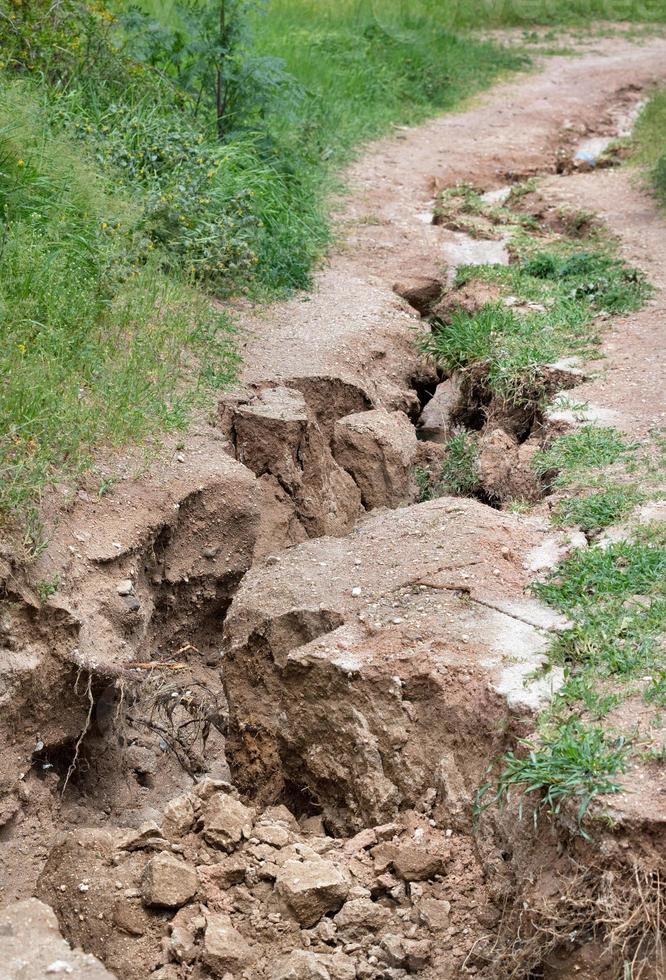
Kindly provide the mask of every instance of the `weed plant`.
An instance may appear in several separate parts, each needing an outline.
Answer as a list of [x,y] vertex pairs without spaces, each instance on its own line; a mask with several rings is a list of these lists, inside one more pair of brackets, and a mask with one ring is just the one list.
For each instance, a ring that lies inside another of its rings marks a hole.
[[[567,722],[543,731],[538,739],[521,741],[522,749],[517,753],[510,751],[504,756],[502,772],[496,785],[492,802],[506,803],[515,790],[519,796],[519,815],[521,817],[525,798],[535,794],[536,798],[533,813],[535,824],[542,811],[554,814],[559,813],[563,805],[575,800],[579,827],[593,799],[602,794],[617,792],[619,788],[618,776],[627,768],[629,747],[623,737],[609,735],[600,727],[587,725],[575,718],[570,718]],[[491,787],[489,784],[481,789],[481,800]]]

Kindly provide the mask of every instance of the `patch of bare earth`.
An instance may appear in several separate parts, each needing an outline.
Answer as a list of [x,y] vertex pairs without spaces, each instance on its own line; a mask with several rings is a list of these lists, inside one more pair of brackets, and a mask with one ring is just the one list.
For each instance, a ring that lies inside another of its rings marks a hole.
[[[648,808],[633,785],[613,800],[612,823],[597,823],[586,842],[568,811],[538,827],[508,811],[473,821],[473,801],[490,761],[524,735],[560,680],[556,671],[537,680],[533,674],[561,621],[524,591],[532,578],[571,546],[539,513],[518,517],[481,502],[447,497],[418,504],[414,468],[433,464],[442,448],[414,430],[424,404],[439,391],[439,426],[452,412],[493,419],[510,443],[488,445],[489,481],[504,459],[520,456],[538,419],[498,417],[480,389],[456,391],[417,352],[416,337],[428,328],[391,287],[396,280],[441,278],[443,259],[461,245],[456,232],[425,220],[435,191],[467,179],[488,190],[525,175],[555,173],[577,141],[613,129],[653,80],[666,75],[666,42],[605,39],[579,59],[554,58],[533,75],[500,86],[472,108],[380,143],[349,172],[353,191],[340,216],[347,243],[318,276],[314,293],[264,310],[241,309],[246,364],[242,388],[221,402],[216,423],[193,430],[184,449],[99,499],[80,492],[61,515],[47,549],[27,568],[8,554],[2,563],[3,603],[0,625],[0,859],[5,903],[35,895],[54,909],[63,935],[84,954],[64,946],[48,909],[34,900],[0,912],[0,934],[7,942],[0,977],[105,976],[167,980],[208,977],[289,980],[401,978],[618,976],[618,962],[640,960],[640,928],[661,913],[664,852],[663,776],[655,777]],[[646,311],[611,325],[602,375],[585,384],[584,396],[618,413],[620,426],[641,438],[664,413],[657,403],[666,229],[646,197],[620,171],[547,179],[542,194],[599,212],[659,288]]]

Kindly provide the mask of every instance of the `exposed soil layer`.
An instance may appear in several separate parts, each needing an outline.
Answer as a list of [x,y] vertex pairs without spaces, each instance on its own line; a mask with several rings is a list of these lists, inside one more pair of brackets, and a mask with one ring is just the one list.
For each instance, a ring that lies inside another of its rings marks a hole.
[[[27,568],[11,556],[2,559],[0,821],[2,897],[9,902],[35,894],[55,910],[63,935],[89,955],[64,953],[53,920],[39,903],[8,909],[0,923],[11,942],[7,977],[72,975],[175,980],[221,977],[328,980],[479,977],[616,977],[626,955],[641,957],[643,924],[661,915],[664,854],[663,774],[646,770],[651,791],[645,800],[628,785],[612,802],[612,825],[595,825],[592,843],[579,836],[575,814],[565,811],[535,834],[527,815],[489,813],[474,825],[474,800],[490,761],[534,728],[535,714],[562,680],[557,670],[534,676],[560,619],[524,592],[533,577],[561,557],[577,540],[553,532],[541,512],[519,517],[498,509],[512,495],[537,499],[544,488],[524,483],[547,422],[537,409],[513,413],[490,397],[481,375],[444,378],[418,351],[420,315],[483,299],[447,293],[443,256],[456,254],[458,232],[419,220],[436,191],[466,179],[488,191],[524,175],[566,173],[580,139],[612,134],[652,80],[666,76],[666,40],[651,40],[638,47],[612,38],[578,59],[553,58],[535,75],[499,87],[477,107],[382,142],[349,173],[354,192],[344,206],[347,246],[317,278],[315,293],[261,311],[242,310],[247,364],[241,389],[221,402],[217,420],[190,433],[185,448],[98,500],[80,492],[61,517],[47,549]],[[658,288],[648,309],[614,325],[606,345],[606,376],[585,380],[565,366],[542,365],[543,390],[570,388],[618,413],[618,425],[640,438],[665,414],[644,386],[660,380],[654,352],[662,346],[664,223],[623,172],[608,171],[548,178],[534,207],[562,201],[600,213]],[[484,502],[447,497],[418,504],[417,467],[436,465],[452,425],[479,433]],[[634,388],[625,355],[645,372]],[[24,926],[29,914],[35,938],[33,960]],[[419,292],[391,288],[417,276]]]

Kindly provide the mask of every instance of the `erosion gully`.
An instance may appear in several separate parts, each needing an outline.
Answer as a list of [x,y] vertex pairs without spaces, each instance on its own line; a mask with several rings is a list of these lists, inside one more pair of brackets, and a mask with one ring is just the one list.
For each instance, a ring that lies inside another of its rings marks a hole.
[[[0,797],[2,977],[76,976],[138,978],[386,978],[663,976],[659,963],[635,956],[635,932],[615,928],[621,902],[627,919],[659,917],[664,854],[664,799],[625,797],[586,841],[569,811],[535,825],[512,806],[474,818],[474,800],[491,762],[530,731],[561,678],[556,670],[534,679],[560,618],[526,593],[526,586],[579,540],[553,531],[537,503],[542,491],[529,466],[534,443],[548,435],[547,419],[501,415],[419,355],[416,339],[428,331],[427,304],[448,287],[455,264],[509,260],[504,253],[426,220],[434,192],[465,179],[489,194],[527,176],[543,175],[542,194],[583,208],[589,200],[639,254],[649,204],[622,171],[580,174],[606,138],[617,135],[650,83],[666,75],[666,42],[608,39],[572,58],[552,58],[533,75],[500,86],[475,107],[382,142],[350,170],[352,193],[339,213],[346,244],[318,276],[314,292],[264,310],[239,309],[246,364],[242,387],[220,403],[217,419],[195,425],[183,447],[100,499],[81,491],[65,499],[48,549],[27,568],[10,555],[3,558]],[[441,461],[441,440],[453,424],[484,430],[492,449],[481,499],[444,497],[420,503],[414,473]],[[615,398],[616,423],[639,435],[653,420],[655,408],[586,380],[585,397]],[[625,340],[651,375],[663,292]],[[508,452],[511,477],[536,506],[519,516],[504,509],[498,467]],[[543,366],[552,393],[584,382],[568,365]],[[651,260],[666,240],[663,222],[650,212]],[[38,583],[58,578],[57,592],[41,604]],[[608,356],[617,381],[628,369],[609,346]],[[614,946],[599,910],[613,904]]]

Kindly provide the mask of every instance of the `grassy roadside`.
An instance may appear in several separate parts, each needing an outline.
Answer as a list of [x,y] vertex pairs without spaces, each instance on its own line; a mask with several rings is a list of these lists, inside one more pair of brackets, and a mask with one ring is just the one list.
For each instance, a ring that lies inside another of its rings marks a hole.
[[[482,805],[516,795],[551,813],[574,801],[581,821],[595,797],[619,790],[623,773],[650,751],[656,760],[664,750],[657,742],[666,705],[663,637],[666,630],[666,541],[663,524],[640,526],[623,541],[603,540],[603,531],[629,520],[639,505],[663,497],[663,475],[654,461],[659,445],[636,446],[614,428],[580,422],[562,435],[551,435],[540,425],[554,394],[544,382],[544,366],[569,355],[584,360],[597,352],[603,323],[612,315],[638,310],[652,291],[642,275],[619,261],[616,244],[591,215],[545,210],[536,184],[515,187],[504,205],[487,204],[471,186],[445,192],[438,203],[439,221],[480,239],[510,235],[511,265],[470,266],[459,269],[453,292],[435,307],[427,350],[446,373],[456,372],[463,389],[482,402],[486,416],[509,432],[515,413],[530,407],[540,445],[528,463],[547,497],[554,526],[584,532],[590,544],[577,550],[533,588],[536,595],[565,615],[572,624],[553,641],[545,670],[563,669],[564,682],[549,708],[539,718],[536,734],[502,760],[496,782],[483,788]],[[448,440],[444,462],[435,484],[423,482],[422,493],[478,494],[482,432],[467,429],[462,425]],[[621,713],[629,703],[633,719],[641,717],[640,732],[629,731]],[[585,418],[585,405],[574,405],[569,414]],[[534,212],[548,216],[541,224],[530,219]],[[509,503],[529,510],[529,500]]]
[[661,204],[666,208],[666,88],[662,88],[651,98],[637,122],[634,135],[635,152],[632,159],[647,170],[655,193]]
[[[234,374],[230,324],[210,309],[207,296],[249,292],[261,297],[308,286],[312,269],[330,241],[325,202],[341,165],[366,141],[401,123],[414,123],[432,113],[451,108],[504,73],[525,65],[525,56],[452,32],[472,26],[507,26],[537,22],[580,23],[598,13],[582,0],[552,4],[541,0],[525,5],[463,2],[444,6],[434,1],[271,0],[252,25],[257,54],[278,60],[281,78],[220,143],[210,118],[201,114],[195,101],[127,40],[119,15],[127,6],[64,0],[55,6],[43,0],[28,4],[0,0],[4,38],[0,61],[0,193],[4,230],[0,267],[4,384],[0,397],[0,512],[4,521],[22,520],[52,483],[75,476],[91,464],[93,453],[185,426],[194,403],[202,403]],[[157,19],[149,41],[161,44],[185,8],[172,0],[145,0],[143,7]],[[604,8],[603,16],[658,20],[660,3],[632,12],[619,0]]]

